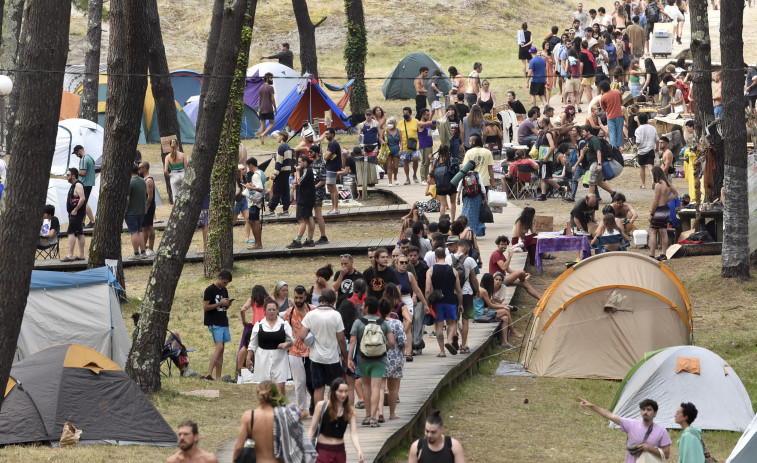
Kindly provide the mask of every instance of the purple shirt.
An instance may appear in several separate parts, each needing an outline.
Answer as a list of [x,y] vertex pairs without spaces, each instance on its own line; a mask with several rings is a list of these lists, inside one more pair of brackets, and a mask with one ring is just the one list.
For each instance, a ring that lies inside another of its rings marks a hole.
[[[636,443],[642,443],[648,428],[642,421],[628,419],[620,417],[620,429],[627,433],[627,446]],[[662,426],[657,424],[653,424],[653,429],[646,441],[647,444],[660,448],[671,445],[672,441],[666,429]],[[637,458],[633,456],[627,451],[625,457],[625,463],[635,463]]]

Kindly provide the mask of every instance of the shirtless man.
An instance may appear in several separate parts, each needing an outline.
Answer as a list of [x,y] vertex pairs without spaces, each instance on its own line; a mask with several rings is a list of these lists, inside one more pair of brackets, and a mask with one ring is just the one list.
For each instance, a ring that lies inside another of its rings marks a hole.
[[722,86],[721,73],[716,71],[713,76],[715,83],[715,87],[713,91],[713,96],[714,114],[717,119],[722,116],[723,109],[722,106]]
[[455,66],[451,66],[448,68],[448,72],[452,85],[449,94],[450,98],[450,102],[454,103],[456,100],[456,96],[460,90],[464,88],[465,83],[465,79],[463,75],[459,73]]
[[661,155],[661,162],[660,166],[663,172],[666,176],[668,183],[672,182],[672,173],[674,172],[673,161],[673,154],[669,147],[669,139],[665,136],[660,137],[659,144]]
[[199,439],[198,428],[197,424],[189,420],[186,420],[179,424],[177,436],[178,436],[178,446],[180,450],[168,458],[165,463],[185,462],[192,463],[218,463],[218,459],[212,454],[199,448],[198,443]]
[[466,104],[470,107],[477,103],[478,98],[478,94],[480,90],[480,74],[483,68],[481,62],[476,62],[473,66],[473,70],[468,77],[465,92]]
[[[302,139],[300,143],[294,148],[295,154],[295,158],[299,157],[299,155],[303,155],[311,156],[310,150],[312,146],[316,141],[314,138],[314,132],[312,128],[308,127],[302,131]],[[318,140],[325,138],[325,133],[324,136]]]
[[414,85],[416,92],[416,119],[420,121],[421,115],[421,110],[427,107],[426,101],[426,97],[427,91],[425,84],[425,80],[429,72],[429,67],[424,66],[419,69],[419,76],[414,79]]
[[632,233],[635,229],[634,222],[638,217],[638,213],[630,204],[626,203],[626,198],[621,192],[617,192],[612,196],[613,202],[611,205],[613,209],[613,213],[616,219],[622,219],[622,223],[625,229],[626,233]]
[[[678,192],[668,181],[663,171],[659,166],[654,166],[652,171],[655,195],[650,211],[649,219],[650,223],[649,237],[650,257],[655,258],[661,261],[667,260],[666,252],[668,247],[668,241],[667,226],[670,215],[669,201],[678,197]],[[655,257],[658,230],[660,232],[661,238],[661,254],[657,257]]]

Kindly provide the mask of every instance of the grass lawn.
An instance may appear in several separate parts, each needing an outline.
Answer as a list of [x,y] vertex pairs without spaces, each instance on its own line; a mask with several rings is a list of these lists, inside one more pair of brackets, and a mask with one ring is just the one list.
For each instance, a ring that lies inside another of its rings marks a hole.
[[[627,438],[622,431],[608,428],[607,422],[592,412],[577,405],[579,396],[606,408],[610,406],[620,382],[614,380],[508,377],[493,376],[501,360],[518,361],[518,351],[495,351],[482,364],[479,373],[441,401],[446,432],[460,441],[465,451],[467,461],[554,461],[559,462],[596,461],[620,461]],[[712,350],[732,366],[741,379],[754,404],[757,397],[757,371],[754,360],[757,350],[757,335],[754,331],[753,313],[757,306],[755,299],[757,285],[754,281],[744,282],[720,279],[720,256],[702,256],[670,260],[667,264],[681,279],[691,298],[694,315],[694,337],[696,345]],[[705,431],[704,439],[713,456],[723,462],[729,454],[742,434],[722,431]],[[544,275],[534,275],[533,281],[538,290],[544,291],[564,268],[560,258],[545,265]],[[512,303],[519,305],[533,306],[533,299],[521,290]],[[672,444],[670,461],[677,461],[677,441],[680,431],[670,430]],[[394,453],[393,462],[407,461],[407,450]],[[500,456],[493,460],[490,455]]]

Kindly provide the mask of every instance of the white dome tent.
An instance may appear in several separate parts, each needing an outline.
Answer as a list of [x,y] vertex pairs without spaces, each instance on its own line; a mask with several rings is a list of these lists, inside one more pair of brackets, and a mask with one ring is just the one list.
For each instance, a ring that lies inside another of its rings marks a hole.
[[101,166],[104,136],[104,129],[99,125],[86,119],[67,119],[59,122],[54,155],[50,173],[54,175],[64,176],[70,167],[74,167],[78,168],[80,160],[73,152],[74,145],[82,145],[87,153],[94,159],[96,167]]

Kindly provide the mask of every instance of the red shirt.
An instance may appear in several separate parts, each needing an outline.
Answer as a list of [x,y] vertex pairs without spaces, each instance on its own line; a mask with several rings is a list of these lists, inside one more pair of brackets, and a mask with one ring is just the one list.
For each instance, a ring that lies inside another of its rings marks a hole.
[[606,110],[608,120],[623,116],[621,109],[622,103],[622,93],[618,90],[611,90],[601,95],[601,107]]
[[500,261],[506,262],[507,260],[506,256],[501,252],[497,248],[492,254],[489,261],[489,274],[493,275],[497,272],[505,272],[496,263]]

